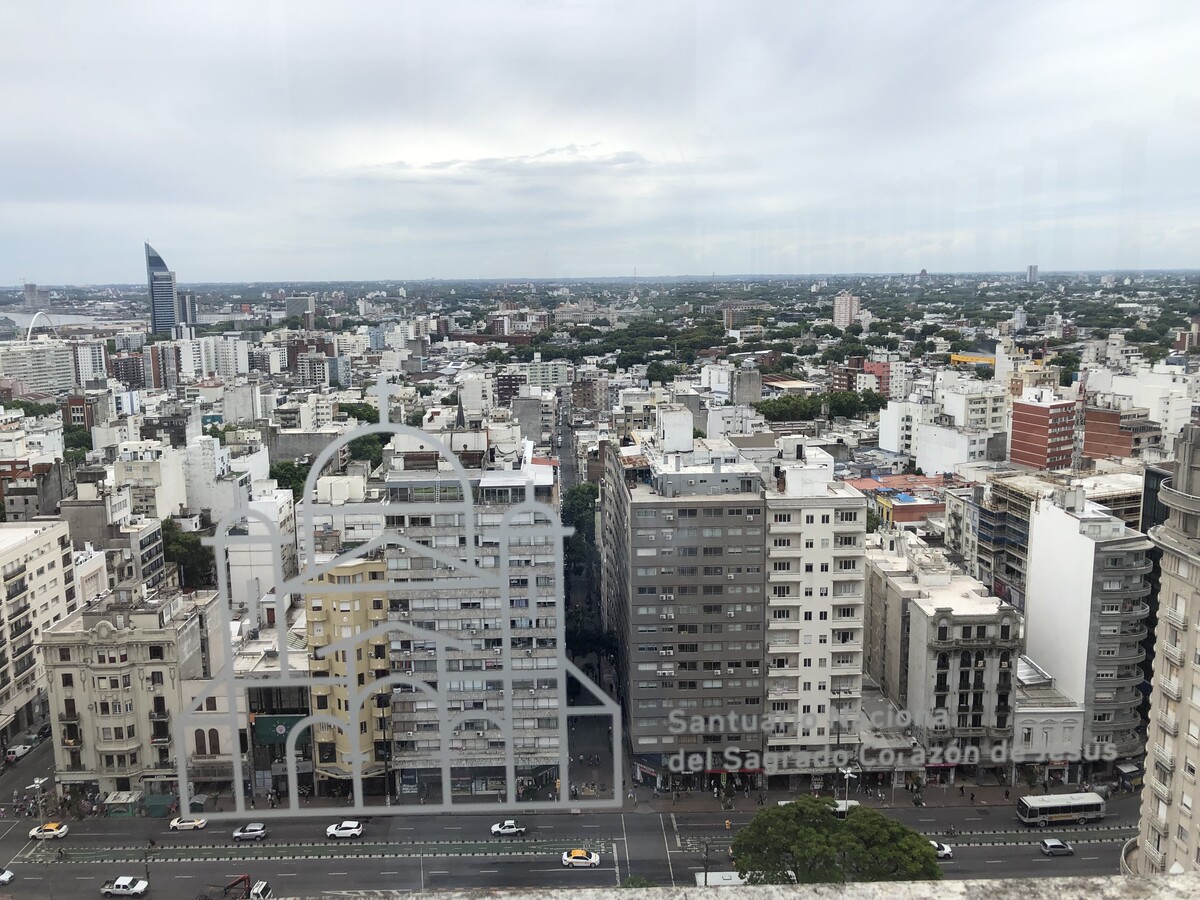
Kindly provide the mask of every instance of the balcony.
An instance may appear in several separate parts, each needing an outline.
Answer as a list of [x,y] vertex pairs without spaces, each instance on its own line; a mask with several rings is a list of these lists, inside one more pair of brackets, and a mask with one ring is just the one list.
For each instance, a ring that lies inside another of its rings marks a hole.
[[1169,786],[1154,776],[1150,776],[1148,780],[1151,789],[1156,796],[1167,805],[1171,804],[1173,799],[1172,792]]
[[1166,696],[1175,701],[1181,701],[1182,697],[1179,682],[1175,679],[1171,679],[1160,676],[1159,681],[1160,688]]
[[1173,772],[1175,767],[1175,760],[1173,751],[1157,743],[1154,747],[1154,755],[1157,762],[1168,772]]
[[61,743],[64,748],[73,749],[78,749],[82,748],[84,742],[83,742],[81,734],[69,737],[63,737]]
[[1117,617],[1131,619],[1139,619],[1146,618],[1149,614],[1149,608],[1148,604],[1143,603],[1134,605],[1113,610],[1106,610],[1102,609],[1099,613],[1103,616]]
[[1200,496],[1187,494],[1168,486],[1174,479],[1170,479],[1159,485],[1159,500],[1170,508],[1194,515],[1200,515]]
[[1162,605],[1159,609],[1159,617],[1181,629],[1186,628],[1186,619],[1183,612],[1173,607]]
[[169,734],[152,734],[150,741],[151,745],[156,746],[168,746],[172,741],[172,736]]
[[152,721],[169,721],[171,713],[166,709],[151,709],[148,714],[148,718]]
[[29,567],[25,564],[21,564],[9,572],[3,574],[3,578],[5,582],[24,574]]
[[323,622],[328,620],[329,613],[327,609],[321,608],[323,609],[309,609],[306,613],[306,621]]
[[57,715],[57,720],[61,723],[79,723],[79,715],[78,711],[72,711],[70,712],[59,712]]
[[1148,815],[1149,826],[1160,835],[1167,836],[1169,827],[1166,819],[1156,815]]
[[1166,733],[1177,738],[1179,731],[1179,725],[1178,721],[1174,715],[1164,712],[1160,712],[1157,717],[1157,721],[1161,729]]
[[[27,620],[19,624],[12,626],[10,630],[10,638],[14,640],[18,637],[31,629],[32,625],[31,621]],[[28,611],[27,605],[23,611]],[[21,613],[16,614],[20,615]]]
[[[1165,862],[1164,854],[1147,844],[1139,847],[1145,854],[1156,868],[1161,872]],[[1147,874],[1155,874],[1153,873],[1144,873]]]
[[1184,655],[1182,650],[1179,646],[1167,643],[1163,643],[1160,648],[1166,658],[1177,666],[1182,666],[1184,663]]

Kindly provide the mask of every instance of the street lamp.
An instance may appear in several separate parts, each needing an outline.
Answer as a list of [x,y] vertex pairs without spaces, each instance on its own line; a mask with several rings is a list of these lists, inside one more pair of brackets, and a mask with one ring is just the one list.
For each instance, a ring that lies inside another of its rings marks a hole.
[[849,767],[839,769],[839,771],[845,778],[845,805],[848,806],[848,793],[850,780],[857,777]]

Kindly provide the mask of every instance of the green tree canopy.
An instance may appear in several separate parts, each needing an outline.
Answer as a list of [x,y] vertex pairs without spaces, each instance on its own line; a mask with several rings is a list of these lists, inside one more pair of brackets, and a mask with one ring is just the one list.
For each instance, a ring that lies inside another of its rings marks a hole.
[[281,488],[290,489],[297,501],[303,499],[304,488],[311,466],[307,465],[299,465],[291,461],[281,461],[271,465],[269,471],[270,478],[277,481]]
[[360,422],[371,424],[377,424],[379,421],[379,411],[368,404],[362,403],[339,403],[339,411],[343,412]]
[[212,583],[214,572],[214,554],[211,548],[204,545],[199,534],[183,532],[172,518],[162,519],[162,530],[165,559],[179,565],[181,582],[186,587],[193,588]]
[[732,848],[739,874],[753,884],[798,884],[888,881],[941,880],[941,872],[929,840],[898,822],[864,806],[853,807],[843,821],[836,818],[832,799],[800,796],[791,804],[764,809],[735,837]]

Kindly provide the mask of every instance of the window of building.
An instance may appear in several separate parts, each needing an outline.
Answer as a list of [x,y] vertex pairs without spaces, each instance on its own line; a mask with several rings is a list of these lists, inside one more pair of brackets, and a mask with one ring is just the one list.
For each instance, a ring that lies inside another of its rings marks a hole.
[[69,688],[73,687],[73,674],[69,673],[62,673],[61,678],[61,683],[64,688]]

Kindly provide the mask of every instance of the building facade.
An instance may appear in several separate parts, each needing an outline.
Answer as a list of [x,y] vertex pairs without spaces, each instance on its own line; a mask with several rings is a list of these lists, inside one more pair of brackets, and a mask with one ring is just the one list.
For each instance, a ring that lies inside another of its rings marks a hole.
[[1193,818],[1193,806],[1196,796],[1196,768],[1200,761],[1200,632],[1200,425],[1187,425],[1176,443],[1174,477],[1160,486],[1157,499],[1170,510],[1168,522],[1150,529],[1149,537],[1162,554],[1159,608],[1147,744],[1147,788],[1143,791],[1139,838],[1140,870],[1142,874],[1195,871],[1200,864],[1200,835]]

